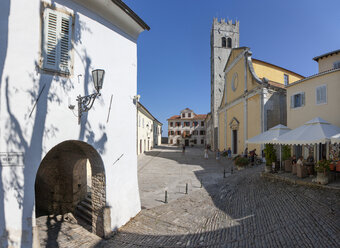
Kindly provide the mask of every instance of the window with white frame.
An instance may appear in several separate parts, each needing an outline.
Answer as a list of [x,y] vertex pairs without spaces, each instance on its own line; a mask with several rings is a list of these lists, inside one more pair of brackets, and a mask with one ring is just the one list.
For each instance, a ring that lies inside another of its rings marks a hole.
[[290,107],[292,108],[296,108],[301,107],[305,105],[305,93],[303,92],[298,92],[300,93],[295,93],[295,94],[291,96],[291,102]]
[[139,117],[138,124],[139,128],[141,125],[141,118],[139,114],[138,118]]
[[339,69],[340,67],[340,61],[337,61],[333,63],[333,69]]
[[288,85],[289,83],[289,75],[285,74],[284,75],[284,85]]
[[46,70],[68,74],[70,73],[71,63],[71,58],[70,54],[71,48],[72,24],[72,17],[64,13],[48,8],[44,10],[43,37],[43,49],[42,53],[43,59],[42,68]]
[[327,89],[326,85],[324,85],[316,87],[316,104],[323,104],[327,103]]

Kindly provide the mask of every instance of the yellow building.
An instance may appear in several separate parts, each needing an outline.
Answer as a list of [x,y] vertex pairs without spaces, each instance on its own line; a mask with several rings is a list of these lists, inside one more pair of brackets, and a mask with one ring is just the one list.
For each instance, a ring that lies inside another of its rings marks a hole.
[[[316,57],[314,59],[319,65],[319,73],[295,82],[286,86],[287,94],[287,126],[292,129],[296,128],[313,119],[316,117],[320,117],[332,124],[340,127],[340,58],[340,50],[336,50]],[[305,148],[299,147],[295,151],[296,154],[305,156],[308,152]],[[324,145],[320,147],[318,146],[320,157],[326,156],[326,146]]]
[[[227,149],[229,146],[232,150],[233,154],[241,154],[247,145],[245,141],[250,138],[259,134],[280,123],[286,125],[286,99],[284,85],[304,78],[303,76],[288,70],[269,63],[251,58],[252,53],[249,48],[245,47],[233,48],[224,70],[225,74],[225,80],[224,93],[218,113],[218,146],[220,150]],[[261,149],[260,145],[249,145],[248,150],[256,148],[258,155]]]

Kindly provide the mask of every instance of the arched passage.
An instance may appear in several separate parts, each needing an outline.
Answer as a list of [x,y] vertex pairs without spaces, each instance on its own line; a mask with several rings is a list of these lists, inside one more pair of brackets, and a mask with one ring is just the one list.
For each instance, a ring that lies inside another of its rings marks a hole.
[[[106,202],[105,169],[101,157],[93,147],[86,143],[81,141],[69,140],[61,143],[51,149],[45,156],[40,165],[36,176],[35,185],[36,215],[55,214],[53,215],[63,214],[71,212],[79,219],[86,222],[91,226],[92,232],[102,237],[104,236],[104,210]],[[88,178],[91,178],[90,183]]]

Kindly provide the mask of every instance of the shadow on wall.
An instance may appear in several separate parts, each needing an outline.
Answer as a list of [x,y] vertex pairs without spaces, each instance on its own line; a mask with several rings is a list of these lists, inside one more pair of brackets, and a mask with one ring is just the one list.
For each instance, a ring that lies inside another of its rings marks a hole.
[[[11,84],[10,76],[7,76],[5,82],[5,93],[4,91],[8,119],[5,124],[7,130],[2,134],[7,143],[6,149],[8,152],[19,151],[24,153],[24,158],[23,179],[21,179],[21,171],[14,168],[11,169],[11,176],[7,179],[9,186],[15,190],[18,204],[22,210],[21,228],[22,232],[21,237],[21,247],[31,247],[33,242],[32,237],[32,215],[34,203],[34,178],[42,158],[42,154],[47,152],[43,146],[43,139],[47,140],[57,135],[59,131],[58,127],[51,125],[46,127],[46,118],[49,111],[48,106],[52,103],[61,104],[63,100],[57,92],[62,88],[66,94],[73,86],[70,80],[56,75],[45,74],[39,67],[38,62],[33,62],[37,71],[28,74],[32,81],[32,89],[26,92],[31,98],[31,105],[27,102],[28,108],[23,122],[20,122],[16,112],[15,105],[14,95],[19,89],[15,89],[15,84]],[[1,82],[2,82],[4,66],[6,58],[8,34],[8,21],[10,2],[5,0],[1,5],[1,29],[0,70]],[[0,223],[1,229],[0,238],[1,246],[5,248],[8,244],[7,230],[4,215],[4,185],[0,179]],[[89,131],[88,141],[96,144],[99,148],[100,152],[104,152],[107,139],[104,127],[101,127],[102,132],[102,137],[96,142],[89,123],[86,130],[85,124],[87,120],[82,121],[82,129],[78,138],[84,140],[85,130]],[[91,60],[84,50],[86,65],[84,66],[85,74],[85,93],[88,93],[89,71]],[[77,39],[81,39],[81,31],[84,28],[77,28],[75,36]],[[76,45],[80,40],[73,40]],[[0,176],[2,176],[2,166],[0,169]],[[53,0],[52,5],[55,5]]]
[[[0,95],[2,98],[2,91],[1,93],[2,87],[4,67],[6,59],[8,46],[8,26],[9,22],[10,4],[10,0],[2,0],[1,4],[0,13],[0,34],[1,32],[0,39]],[[6,228],[5,213],[4,205],[5,197],[4,193],[5,191],[2,179],[2,172],[3,168],[0,163],[0,247],[8,247],[8,232]],[[0,136],[3,136],[3,130],[0,129]],[[0,111],[0,116],[2,114]]]

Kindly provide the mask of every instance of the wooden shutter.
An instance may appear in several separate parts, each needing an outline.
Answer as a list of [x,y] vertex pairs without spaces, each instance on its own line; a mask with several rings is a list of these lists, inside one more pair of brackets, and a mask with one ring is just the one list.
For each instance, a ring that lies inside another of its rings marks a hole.
[[305,94],[303,91],[301,94],[301,106],[304,106],[305,104]]
[[290,98],[290,108],[294,108],[294,96],[293,94]]
[[316,88],[316,104],[320,104],[328,102],[327,101],[327,89],[325,84],[324,86],[320,86]]
[[58,71],[69,73],[70,69],[70,61],[71,39],[72,20],[70,16],[66,14],[47,8],[46,7],[44,14],[44,28],[43,61],[43,68]]
[[63,72],[69,73],[70,69],[70,60],[71,40],[71,17],[63,14],[60,19],[60,51],[59,56],[60,54],[59,61],[59,69]]
[[46,69],[50,69],[55,70],[57,69],[57,63],[58,57],[57,59],[58,33],[58,22],[57,13],[54,11],[50,9],[46,9],[44,15],[44,55],[43,60],[44,58],[44,63],[43,67]]

